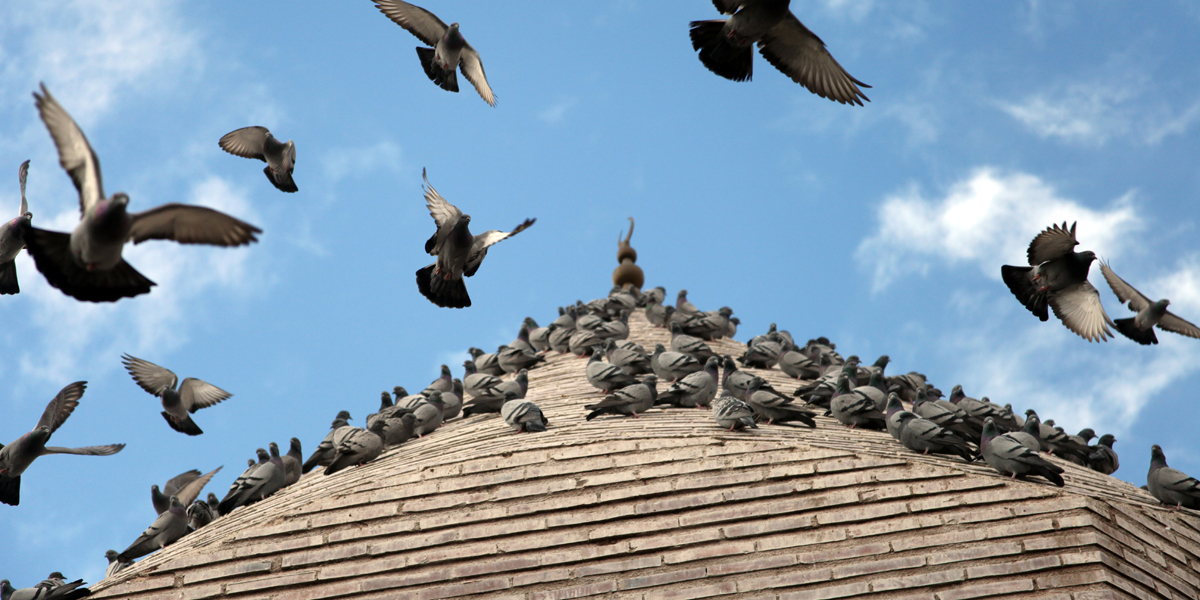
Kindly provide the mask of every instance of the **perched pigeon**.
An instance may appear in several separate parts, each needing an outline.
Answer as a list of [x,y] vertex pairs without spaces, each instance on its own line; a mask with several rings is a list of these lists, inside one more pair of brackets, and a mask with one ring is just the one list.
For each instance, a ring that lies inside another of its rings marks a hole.
[[219,146],[226,152],[244,158],[260,160],[268,164],[263,170],[269,181],[282,192],[293,193],[299,191],[292,177],[296,160],[295,145],[292,140],[282,143],[276,139],[266,127],[252,126],[235,130],[223,136],[219,141]]
[[517,338],[508,344],[509,347],[520,350],[527,350],[536,352],[539,350],[533,346],[530,339],[530,331],[536,327],[536,323],[532,329],[529,324],[523,322],[519,330]]
[[430,395],[434,391],[446,392],[453,390],[453,380],[452,373],[449,366],[442,364],[439,377],[431,382],[420,394],[426,396]]
[[427,10],[399,0],[375,0],[376,7],[391,20],[410,32],[422,42],[434,48],[417,47],[416,50],[422,66],[429,79],[443,89],[453,92],[459,91],[455,69],[460,68],[463,74],[487,103],[494,107],[496,99],[489,85],[478,52],[464,39],[459,30],[459,23],[455,22],[448,26],[436,16]]
[[444,405],[442,409],[443,417],[443,421],[459,416],[464,402],[464,387],[461,379],[455,378],[453,382],[452,390],[441,394]]
[[655,350],[650,359],[653,372],[660,380],[675,382],[689,374],[703,369],[703,365],[694,358],[689,355],[673,351],[667,351],[662,344],[656,344]]
[[683,333],[681,325],[673,324],[670,326],[671,336],[670,346],[672,350],[688,355],[703,363],[709,358],[717,356],[703,340]]
[[164,410],[161,414],[173,430],[190,435],[199,435],[204,432],[195,424],[190,415],[200,409],[209,407],[230,398],[232,394],[204,381],[189,377],[180,382],[176,374],[167,369],[139,358],[124,354],[122,358],[123,364],[134,380],[143,390],[161,399]]
[[462,278],[473,276],[486,256],[490,246],[519,233],[532,226],[537,219],[527,219],[510,232],[490,230],[474,237],[469,231],[470,217],[444,199],[429,183],[424,171],[425,183],[425,197],[429,211],[437,227],[435,234],[426,242],[425,250],[429,255],[438,257],[436,262],[417,271],[416,276],[419,292],[437,306],[447,308],[464,308],[472,305]]
[[82,579],[67,583],[60,572],[52,572],[49,577],[32,588],[14,589],[8,579],[0,580],[0,597],[4,600],[73,600],[91,595],[90,589],[82,587],[84,583]]
[[588,421],[605,414],[623,415],[637,417],[639,413],[645,412],[654,405],[657,395],[656,385],[657,377],[653,375],[648,375],[639,383],[628,386],[619,390],[598,403],[583,407],[591,412],[585,417]]
[[568,350],[573,354],[580,357],[584,357],[591,353],[594,348],[603,344],[603,340],[592,331],[577,328],[571,335],[568,341]]
[[75,409],[86,388],[86,382],[80,381],[67,385],[48,404],[35,428],[9,444],[0,447],[0,502],[14,506],[19,505],[21,476],[37,457],[52,454],[68,454],[98,456],[112,455],[122,450],[125,444],[71,448],[45,446],[52,434],[62,425]]
[[417,419],[413,413],[406,413],[401,415],[389,418],[384,420],[385,425],[384,436],[384,447],[388,448],[402,444],[413,437],[415,424]]
[[992,418],[988,417],[985,421],[981,441],[981,449],[982,455],[987,464],[1001,474],[1015,478],[1019,476],[1034,475],[1043,477],[1058,487],[1062,487],[1066,484],[1061,476],[1062,468],[1041,458],[1038,453],[1024,446],[1018,441],[999,431]]
[[196,500],[187,506],[186,511],[188,526],[195,530],[203,527],[210,523],[218,517],[218,510],[205,500]]
[[570,351],[570,340],[576,330],[573,326],[569,328],[563,325],[556,323],[551,323],[547,328],[548,332],[547,336],[547,340],[550,350],[562,353],[566,353]]
[[790,377],[797,379],[815,379],[820,376],[821,372],[819,362],[815,362],[802,352],[791,350],[783,353],[778,359],[778,363],[779,369]]
[[473,347],[467,351],[472,357],[478,372],[498,376],[503,375],[505,372],[499,363],[499,358],[498,354],[492,353],[487,353],[481,349]]
[[694,314],[683,326],[683,333],[705,340],[718,340],[725,336],[729,330],[730,322],[733,312],[730,307],[722,307],[716,311]]
[[284,487],[290,486],[298,481],[302,474],[302,469],[303,457],[301,443],[298,438],[292,437],[290,441],[289,451],[281,459],[285,473],[285,478]]
[[764,369],[770,369],[776,365],[784,352],[783,345],[773,340],[759,340],[748,345],[746,351],[737,359],[745,367]]
[[367,430],[356,428],[343,437],[335,448],[335,455],[332,461],[324,470],[324,475],[331,475],[347,467],[367,463],[378,457],[383,451],[385,447],[384,420],[378,420]]
[[714,419],[721,427],[731,431],[749,428],[757,429],[752,408],[745,402],[730,395],[723,395],[715,400],[712,406]]
[[548,420],[537,405],[525,400],[516,399],[515,395],[511,391],[506,393],[505,400],[501,408],[500,414],[507,424],[517,429],[518,433],[523,432],[545,432]]
[[328,466],[334,456],[336,447],[343,437],[356,428],[350,427],[348,422],[351,417],[347,411],[341,411],[332,423],[330,431],[302,466],[302,473],[307,473],[317,466]]
[[122,259],[122,247],[131,239],[135,244],[154,239],[174,240],[180,243],[238,246],[256,241],[260,229],[210,208],[179,204],[167,204],[139,213],[127,213],[128,196],[120,191],[108,199],[104,196],[98,159],[80,128],[42,85],[42,94],[34,93],[37,107],[57,147],[61,164],[73,181],[79,193],[81,220],[71,234],[26,227],[25,243],[38,269],[52,286],[77,299],[94,302],[109,302],[149,292],[154,284]]
[[1153,444],[1150,467],[1147,478],[1147,487],[1151,494],[1165,505],[1200,510],[1200,481],[1180,471],[1168,467],[1165,456],[1160,446]]
[[852,392],[848,386],[848,377],[842,376],[838,380],[835,392],[831,400],[830,407],[833,416],[840,422],[847,426],[881,430],[886,428],[885,417],[872,400],[864,396]]
[[[898,395],[893,393],[889,397],[888,406],[888,430],[901,444],[912,451],[923,454],[944,454],[958,456],[969,462],[974,462],[974,453],[967,441],[959,437],[953,432],[902,408]],[[893,434],[893,418],[899,422]]]
[[1039,453],[1043,449],[1040,438],[1040,429],[1041,425],[1040,420],[1036,414],[1032,414],[1025,422],[1020,431],[1008,432],[1007,436],[1017,441],[1027,448]]
[[767,424],[782,423],[798,421],[811,428],[815,428],[814,414],[804,408],[792,404],[792,399],[761,389],[766,382],[764,379],[755,376],[746,392],[745,400],[753,410],[756,416],[760,421],[765,419]]
[[[239,476],[231,486],[226,496],[219,504],[218,511],[221,516],[226,515],[238,507],[247,506],[272,495],[282,487],[285,480],[285,473],[282,467],[278,466],[271,460],[272,456],[265,449],[260,448],[256,450],[258,461],[255,465],[251,466]],[[274,453],[277,455],[277,448]]]
[[420,437],[432,432],[438,428],[444,420],[443,413],[445,405],[443,401],[441,392],[435,392],[426,398],[425,402],[415,407],[413,414],[415,418],[413,433]]
[[623,340],[629,338],[629,330],[628,323],[629,313],[628,309],[622,309],[618,315],[614,320],[603,323],[591,331],[594,335],[603,340]]
[[[723,390],[744,401],[748,398],[750,388],[756,376],[749,373],[738,370],[731,356],[723,355],[723,365],[724,369],[721,380],[721,386]],[[766,391],[787,400],[787,397],[775,390],[770,383],[764,381],[759,386],[759,391]]]
[[674,307],[665,306],[661,304],[661,299],[660,301],[648,303],[645,307],[644,311],[645,317],[648,322],[656,327],[665,327],[670,316],[670,311],[674,311]]
[[687,375],[673,384],[663,393],[658,395],[655,405],[670,405],[684,408],[707,407],[717,395],[720,360],[715,356],[709,358],[702,370]]
[[28,205],[25,194],[27,174],[30,160],[26,160],[21,165],[18,172],[21,197],[20,209],[16,218],[0,225],[0,295],[19,294],[19,288],[15,263],[15,259],[21,249],[25,247],[24,232],[30,226],[32,214],[28,209]]
[[684,317],[689,317],[700,312],[698,308],[687,299],[688,290],[682,289],[678,292],[675,307],[675,311]]
[[503,399],[503,392],[497,389],[503,382],[500,378],[495,376],[476,372],[474,362],[469,360],[464,362],[465,375],[462,379],[464,386],[464,391],[474,399],[486,398],[493,399]]
[[184,507],[180,502],[178,497],[172,496],[169,500],[168,510],[159,515],[153,523],[127,548],[119,554],[118,559],[128,561],[144,556],[173,543],[184,536],[188,531],[188,519]]
[[531,369],[537,364],[545,361],[545,357],[528,348],[524,349],[510,346],[501,346],[497,353],[498,359],[498,363],[504,373],[515,373],[523,369]]
[[111,549],[106,551],[105,556],[109,562],[105,572],[105,579],[112,577],[121,571],[135,564],[131,561],[121,559],[119,553],[115,550]]
[[610,339],[606,341],[605,350],[606,357],[609,363],[619,367],[631,375],[647,374],[652,372],[650,357],[638,351],[626,348],[619,348],[616,341]]
[[168,481],[160,491],[157,485],[152,485],[151,490],[152,503],[157,514],[163,514],[170,506],[169,498],[176,495],[182,504],[186,507],[196,500],[203,489],[216,473],[223,467],[219,467],[211,472],[201,475],[200,471],[194,469],[180,474]]
[[1112,335],[1107,325],[1113,323],[1104,311],[1097,289],[1087,281],[1088,270],[1096,257],[1093,251],[1078,253],[1073,250],[1078,244],[1074,222],[1068,229],[1065,222],[1046,229],[1034,238],[1027,251],[1029,267],[1003,265],[1001,269],[1002,278],[1011,291],[1024,306],[1043,321],[1048,320],[1047,304],[1067,328],[1089,341],[1105,341]]
[[1167,310],[1171,301],[1164,299],[1153,302],[1114,273],[1106,262],[1100,262],[1101,271],[1114,293],[1123,303],[1127,303],[1129,309],[1137,313],[1135,317],[1113,320],[1114,326],[1125,336],[1143,345],[1157,344],[1158,341],[1153,329],[1155,325],[1164,330],[1194,338],[1200,338],[1200,328]]
[[604,395],[610,394],[613,390],[637,383],[637,379],[623,370],[621,367],[603,362],[603,353],[595,347],[585,370],[586,379],[592,385],[601,391]]
[[518,399],[524,399],[528,389],[528,371],[523,369],[519,371],[514,379],[502,382],[496,389],[502,393],[513,391]]
[[979,440],[979,431],[969,426],[959,414],[954,406],[947,407],[929,400],[924,390],[917,390],[916,399],[913,403],[912,412],[918,416],[954,432],[962,438],[977,444]]
[[1119,462],[1117,454],[1113,448],[1113,444],[1117,441],[1112,434],[1106,434],[1101,436],[1096,445],[1091,447],[1091,451],[1088,457],[1088,466],[1092,469],[1106,475],[1110,475],[1119,469]]
[[719,12],[732,16],[725,20],[694,21],[690,23],[693,49],[699,51],[699,59],[709,70],[722,77],[735,81],[747,81],[752,78],[753,56],[751,47],[756,41],[763,57],[777,69],[818,96],[842,103],[862,106],[862,100],[869,100],[858,87],[871,87],[848,74],[827,50],[823,41],[800,22],[789,10],[790,0],[713,0]]
[[548,339],[549,330],[545,327],[538,327],[537,323],[531,317],[526,317],[524,324],[528,329],[529,344],[537,351],[546,351],[550,349]]

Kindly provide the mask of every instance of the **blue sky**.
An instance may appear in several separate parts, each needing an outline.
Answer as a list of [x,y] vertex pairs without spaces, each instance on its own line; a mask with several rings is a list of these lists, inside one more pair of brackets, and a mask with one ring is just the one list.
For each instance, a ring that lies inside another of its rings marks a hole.
[[[54,445],[130,444],[116,457],[42,457],[24,476],[21,507],[0,507],[0,575],[29,586],[53,569],[94,582],[102,578],[106,548],[124,549],[153,519],[147,488],[185,470],[225,467],[208,488],[221,495],[257,448],[298,436],[310,452],[339,408],[361,419],[393,385],[423,388],[445,361],[458,373],[465,348],[510,342],[525,315],[547,322],[561,305],[607,293],[618,231],[636,216],[634,243],[649,286],[683,287],[703,310],[729,304],[742,320],[741,341],[777,322],[801,340],[825,334],[846,354],[893,357],[889,372],[920,371],[945,390],[960,382],[970,395],[1037,409],[1073,432],[1087,426],[1118,436],[1122,479],[1143,484],[1151,443],[1162,444],[1173,467],[1200,475],[1195,390],[1200,383],[1200,342],[1166,333],[1148,349],[1123,338],[1088,344],[1055,322],[1041,323],[1014,300],[999,278],[1000,264],[1022,264],[1029,239],[1052,222],[1077,221],[1081,248],[1094,250],[1130,283],[1192,321],[1200,320],[1200,253],[1196,246],[1200,182],[1200,68],[1193,59],[1200,18],[1197,2],[881,2],[869,0],[795,0],[791,7],[853,76],[872,85],[866,107],[848,107],[817,98],[756,57],[753,82],[731,83],[705,70],[689,46],[687,22],[718,17],[705,1],[433,2],[424,5],[461,30],[479,51],[499,104],[491,109],[469,88],[449,94],[425,79],[413,49],[419,42],[364,0],[305,3],[149,0],[73,0],[0,5],[0,169],[0,215],[14,217],[19,203],[16,167],[31,158],[28,195],[35,226],[68,231],[78,217],[76,196],[29,96],[41,80],[83,127],[100,159],[107,192],[125,191],[135,211],[173,201],[219,207],[264,229],[259,244],[235,250],[151,242],[125,250],[128,260],[160,285],[148,295],[106,306],[77,303],[47,285],[24,253],[18,260],[22,294],[0,299],[0,438],[5,444],[32,428],[48,400],[69,381],[88,380],[89,389]],[[421,250],[433,227],[421,199],[421,168],[443,195],[472,216],[474,229],[508,229],[533,216],[537,225],[496,247],[468,286],[475,306],[461,311],[438,309],[418,295],[412,274],[430,261]],[[191,439],[167,428],[156,399],[138,389],[119,364],[122,351],[212,382],[235,396],[194,416],[206,434]],[[260,165],[219,151],[220,135],[252,124],[297,143],[296,194],[282,195],[264,179]],[[1092,277],[1112,318],[1128,316],[1094,268]]]

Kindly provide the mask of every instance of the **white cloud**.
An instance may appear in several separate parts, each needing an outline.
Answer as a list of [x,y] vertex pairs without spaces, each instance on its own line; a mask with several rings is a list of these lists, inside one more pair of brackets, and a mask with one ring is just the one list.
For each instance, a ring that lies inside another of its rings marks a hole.
[[874,0],[825,0],[825,6],[828,11],[856,22],[863,20],[873,9],[875,5]]
[[[324,153],[320,162],[326,172],[327,180],[334,185],[352,175],[361,175],[377,171],[398,172],[404,165],[402,148],[390,141],[383,141],[367,146],[332,149]],[[297,151],[297,163],[300,157]]]
[[998,279],[1000,263],[1024,264],[1027,245],[1038,232],[1054,223],[1078,221],[1078,234],[1084,247],[1105,256],[1118,252],[1130,234],[1142,227],[1142,220],[1135,209],[1132,191],[1112,201],[1107,208],[1097,210],[1060,196],[1055,189],[1035,176],[1022,173],[1004,173],[985,167],[949,187],[943,198],[927,199],[915,185],[887,197],[878,210],[878,230],[858,246],[857,258],[860,263],[873,269],[873,290],[879,292],[900,278],[913,273],[926,273],[934,263],[956,266],[969,263],[992,279]]
[[577,103],[577,99],[573,97],[569,97],[561,100],[538,113],[537,118],[547,124],[553,125],[561,122],[567,114]]

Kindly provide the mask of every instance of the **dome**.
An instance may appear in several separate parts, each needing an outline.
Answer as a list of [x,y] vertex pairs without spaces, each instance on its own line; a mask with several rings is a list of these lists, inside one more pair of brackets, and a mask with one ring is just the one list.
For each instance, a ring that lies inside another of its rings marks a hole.
[[[543,600],[594,596],[685,599],[724,596],[797,600],[808,598],[1046,598],[1083,600],[1126,598],[1200,598],[1200,519],[1195,512],[1170,510],[1133,485],[1051,458],[1065,469],[1066,487],[1002,478],[985,464],[911,453],[882,432],[850,430],[830,418],[818,417],[816,430],[771,425],[745,432],[727,432],[716,425],[708,410],[653,410],[637,418],[602,417],[587,423],[583,405],[599,397],[584,377],[586,359],[556,355],[530,373],[529,397],[551,420],[546,433],[517,434],[494,414],[451,421],[423,439],[409,441],[370,464],[326,477],[318,470],[265,501],[237,510],[92,588],[94,598],[164,599],[239,598],[517,598]],[[647,347],[669,341],[668,331],[649,326],[640,311],[630,319],[631,339]],[[797,385],[780,371],[752,370],[786,392]],[[718,352],[740,355],[744,345],[728,340],[709,343]]]

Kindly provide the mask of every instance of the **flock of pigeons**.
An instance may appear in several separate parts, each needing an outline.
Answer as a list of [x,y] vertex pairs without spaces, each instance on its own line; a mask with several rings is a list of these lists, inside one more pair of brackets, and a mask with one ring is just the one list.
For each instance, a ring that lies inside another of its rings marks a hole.
[[[719,426],[733,431],[775,424],[816,427],[814,416],[823,411],[849,427],[886,430],[902,445],[916,452],[955,455],[967,461],[982,459],[999,472],[1013,477],[1040,476],[1061,487],[1063,469],[1039,456],[1045,451],[1109,475],[1120,467],[1111,433],[1096,438],[1091,428],[1072,436],[1028,409],[1022,418],[1012,408],[965,396],[960,385],[946,398],[919,373],[885,376],[888,356],[864,367],[855,355],[843,359],[825,337],[798,346],[786,331],[772,330],[751,340],[742,357],[717,356],[705,342],[735,335],[739,321],[728,307],[702,313],[681,290],[674,306],[665,305],[663,287],[641,293],[636,286],[615,287],[608,297],[567,307],[545,328],[526,318],[517,339],[492,354],[473,347],[460,380],[443,364],[441,375],[417,395],[397,385],[361,428],[349,426],[350,412],[341,411],[314,452],[304,461],[299,440],[293,437],[286,455],[272,441],[234,482],[224,499],[199,494],[217,472],[188,471],[150,490],[157,519],[122,552],[107,551],[109,576],[221,516],[272,495],[320,465],[327,476],[373,460],[389,448],[432,433],[446,420],[496,412],[518,432],[544,432],[549,422],[537,405],[525,400],[529,369],[536,368],[550,351],[590,356],[584,375],[605,397],[584,407],[587,421],[604,415],[637,416],[654,407],[708,408]],[[17,217],[0,226],[0,294],[19,293],[14,258],[25,247],[49,284],[79,301],[110,302],[147,293],[155,284],[122,259],[123,245],[156,239],[231,247],[254,243],[262,230],[222,212],[199,206],[168,204],[142,212],[129,212],[127,194],[104,195],[98,159],[80,128],[43,85],[34,95],[36,107],[79,194],[81,218],[71,234],[34,228],[25,193],[29,161],[20,166],[21,207]],[[789,9],[789,0],[712,0],[726,19],[691,22],[689,36],[702,64],[717,75],[737,82],[752,79],[754,44],[771,65],[824,99],[862,106],[866,85],[848,74]],[[1200,329],[1168,311],[1168,300],[1150,301],[1101,262],[1101,270],[1115,293],[1137,316],[1110,321],[1087,277],[1094,252],[1076,252],[1075,225],[1044,230],[1030,243],[1028,267],[1002,266],[1003,279],[1022,304],[1045,322],[1048,306],[1067,327],[1087,340],[1107,340],[1109,324],[1141,344],[1158,343],[1152,327],[1200,338]],[[510,231],[469,232],[470,217],[444,199],[425,178],[424,197],[437,229],[424,248],[436,261],[416,272],[418,291],[438,307],[471,307],[463,279],[476,273],[491,246],[532,226],[529,218]],[[478,51],[463,38],[458,22],[447,25],[430,11],[399,0],[375,0],[376,8],[428,46],[415,49],[424,72],[439,87],[456,93],[458,69],[490,106],[497,104]],[[125,444],[71,448],[45,445],[78,404],[87,382],[74,382],[55,395],[33,430],[0,449],[0,502],[18,505],[21,475],[37,457],[49,454],[112,455]],[[190,436],[203,434],[191,415],[232,396],[214,385],[191,377],[180,381],[171,370],[125,354],[122,362],[138,386],[161,400],[167,425]],[[219,146],[232,155],[264,161],[266,178],[280,191],[294,193],[295,143],[278,141],[265,126],[236,129],[220,139]],[[1166,505],[1200,509],[1200,482],[1169,467],[1156,444],[1146,488]],[[61,600],[86,596],[89,590],[57,573],[32,588],[14,590],[8,580],[0,580],[0,600]],[[628,316],[639,308],[651,323],[671,330],[670,349],[659,343],[651,352],[628,340]],[[780,370],[804,383],[789,397],[761,378],[737,367]]]

